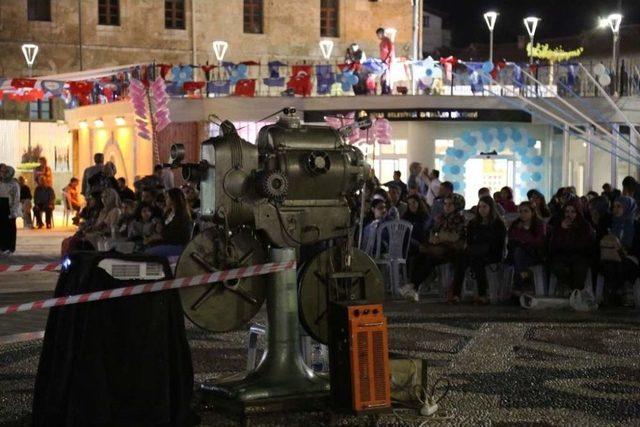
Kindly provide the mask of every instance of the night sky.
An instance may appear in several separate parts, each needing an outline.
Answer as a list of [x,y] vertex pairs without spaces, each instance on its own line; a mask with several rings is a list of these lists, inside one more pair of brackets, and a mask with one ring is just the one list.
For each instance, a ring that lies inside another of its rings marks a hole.
[[[548,38],[568,36],[595,29],[598,16],[605,16],[617,10],[620,0],[424,0],[425,5],[448,13],[449,28],[453,29],[453,43],[455,47],[464,47],[473,42],[488,43],[488,31],[482,15],[485,11],[494,10],[500,13],[495,30],[495,42],[516,42],[517,36],[527,34],[521,19],[532,14],[542,19],[535,37]],[[640,0],[621,0],[624,18],[623,24],[640,24]]]

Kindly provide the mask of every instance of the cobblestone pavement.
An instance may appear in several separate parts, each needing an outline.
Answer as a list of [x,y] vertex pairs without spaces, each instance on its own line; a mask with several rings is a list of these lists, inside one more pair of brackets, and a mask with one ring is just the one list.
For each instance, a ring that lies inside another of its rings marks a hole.
[[[440,418],[429,421],[426,425],[567,425],[586,426],[609,425],[640,425],[640,314],[628,309],[587,314],[564,311],[527,312],[511,306],[477,307],[469,305],[451,306],[431,301],[422,303],[394,302],[386,305],[386,312],[390,319],[390,350],[393,356],[427,359],[430,384],[443,374],[452,383],[451,390],[441,403]],[[41,341],[0,345],[0,425],[28,425],[32,391]],[[191,346],[196,382],[244,370],[246,365],[245,331],[214,335],[189,326],[188,333]],[[321,413],[301,414],[291,413],[248,420],[247,425],[381,425],[418,425],[424,420],[404,410],[392,414],[355,418]],[[196,405],[204,426],[237,425],[237,421]],[[43,316],[29,326],[38,329],[44,324]],[[264,311],[255,319],[264,323]],[[6,316],[0,322],[10,319]]]

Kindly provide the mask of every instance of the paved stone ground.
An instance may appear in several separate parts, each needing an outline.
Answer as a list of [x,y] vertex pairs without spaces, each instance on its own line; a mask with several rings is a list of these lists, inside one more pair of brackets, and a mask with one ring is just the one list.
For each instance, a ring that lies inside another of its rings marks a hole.
[[[395,302],[385,305],[390,321],[390,350],[394,356],[427,359],[430,383],[440,376],[447,377],[453,386],[441,404],[440,416],[452,418],[431,420],[428,424],[453,425],[640,425],[640,321],[637,313],[628,309],[590,314],[563,312],[525,312],[514,306],[478,307],[466,305],[452,307],[432,301],[423,303]],[[0,346],[0,425],[28,425],[32,390],[41,341]],[[246,365],[245,332],[238,332],[214,335],[188,326],[196,382],[244,370]],[[278,416],[250,419],[247,425],[418,425],[422,420],[403,410],[398,414],[408,421],[404,424],[393,414],[362,418],[333,416],[329,413],[300,414],[290,413]],[[198,406],[203,425],[238,425],[237,421]],[[264,312],[255,320],[264,321]]]
[[[452,383],[450,392],[440,403],[439,418],[429,420],[426,425],[563,425],[588,426],[611,425],[640,425],[640,313],[630,309],[604,310],[594,313],[576,313],[568,311],[526,311],[514,306],[475,307],[470,305],[451,306],[432,300],[416,304],[408,302],[391,302],[384,306],[390,321],[390,351],[395,357],[418,358],[427,360],[430,385],[442,375]],[[42,340],[0,345],[0,426],[28,426],[32,392]],[[196,382],[244,370],[246,366],[245,331],[214,335],[188,325]],[[414,416],[411,411],[400,410],[390,414],[357,418],[333,415],[329,412],[305,414],[290,413],[249,419],[247,425],[297,426],[342,425],[418,426],[425,419]],[[49,297],[57,276],[51,273],[0,275],[0,306]],[[20,231],[18,254],[8,259],[0,259],[0,263],[56,259],[60,242],[69,232],[57,230],[45,235],[35,231]],[[38,331],[44,328],[47,310],[0,316],[0,340],[10,334]],[[238,421],[194,403],[204,426],[238,426]],[[254,320],[265,324],[264,309]]]

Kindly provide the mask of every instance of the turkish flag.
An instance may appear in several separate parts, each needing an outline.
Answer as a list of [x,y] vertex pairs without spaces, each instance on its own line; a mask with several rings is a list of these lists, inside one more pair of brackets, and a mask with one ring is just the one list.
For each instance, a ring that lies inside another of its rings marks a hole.
[[34,87],[36,83],[36,79],[18,78],[16,78],[11,80],[11,86],[17,89],[22,88],[32,88]]
[[291,79],[287,83],[287,88],[293,89],[295,94],[305,96],[310,96],[312,91],[313,87],[311,80],[312,69],[310,65],[293,65],[292,68],[292,75]]
[[255,94],[255,87],[256,83],[254,79],[244,79],[238,81],[235,86],[234,95],[237,96],[242,96],[253,97]]

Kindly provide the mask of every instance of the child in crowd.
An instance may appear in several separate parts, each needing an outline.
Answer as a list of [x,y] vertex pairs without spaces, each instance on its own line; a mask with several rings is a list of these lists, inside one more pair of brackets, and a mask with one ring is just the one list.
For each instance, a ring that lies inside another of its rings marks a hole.
[[135,220],[130,223],[128,230],[128,239],[136,243],[134,251],[141,252],[146,248],[146,240],[155,234],[160,232],[161,220],[161,214],[153,205],[147,204],[140,204],[135,214]]

